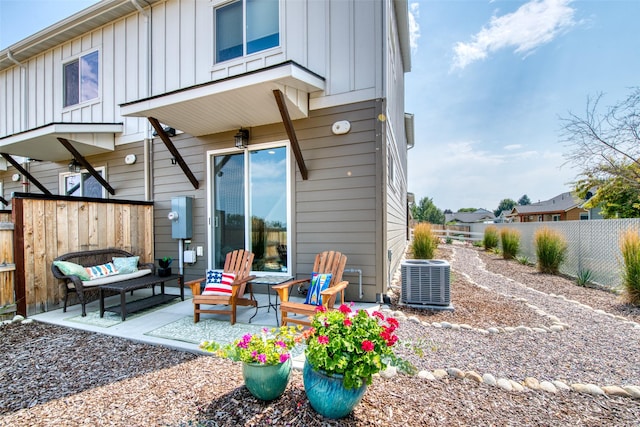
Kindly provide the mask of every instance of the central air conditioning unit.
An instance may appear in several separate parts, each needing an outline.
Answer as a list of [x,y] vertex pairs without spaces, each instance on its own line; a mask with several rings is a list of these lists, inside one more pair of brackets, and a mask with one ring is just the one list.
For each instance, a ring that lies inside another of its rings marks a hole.
[[452,310],[450,295],[450,264],[444,260],[406,260],[401,263],[401,276],[402,281],[401,294],[401,302],[410,305],[414,305],[423,308],[446,310]]

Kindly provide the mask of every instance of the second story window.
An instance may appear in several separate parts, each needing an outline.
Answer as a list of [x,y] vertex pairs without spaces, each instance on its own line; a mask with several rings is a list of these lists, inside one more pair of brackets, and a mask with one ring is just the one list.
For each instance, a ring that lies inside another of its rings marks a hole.
[[64,107],[67,107],[79,104],[83,102],[98,98],[99,59],[98,50],[82,56],[75,60],[64,64]]
[[236,0],[215,9],[215,53],[216,63],[225,61],[271,48],[280,45],[279,28],[279,0]]

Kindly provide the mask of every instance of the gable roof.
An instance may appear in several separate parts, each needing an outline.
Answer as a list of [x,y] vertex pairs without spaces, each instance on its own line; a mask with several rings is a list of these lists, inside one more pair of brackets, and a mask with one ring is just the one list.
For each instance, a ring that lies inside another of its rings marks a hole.
[[558,212],[565,212],[579,206],[583,203],[583,200],[578,197],[574,194],[570,192],[565,192],[548,200],[527,205],[519,205],[514,207],[511,214],[540,214]]
[[146,0],[140,4],[136,1],[128,0],[103,0],[42,30],[0,51],[0,71],[16,65],[15,61],[22,62],[50,49],[91,31],[117,19],[138,11],[137,5],[142,8],[146,8],[154,3],[158,3],[164,0]]
[[491,220],[495,219],[495,215],[491,212],[484,209],[479,209],[473,212],[458,212],[450,214],[445,214],[445,222],[455,221],[465,223],[473,223],[482,222],[487,220]]

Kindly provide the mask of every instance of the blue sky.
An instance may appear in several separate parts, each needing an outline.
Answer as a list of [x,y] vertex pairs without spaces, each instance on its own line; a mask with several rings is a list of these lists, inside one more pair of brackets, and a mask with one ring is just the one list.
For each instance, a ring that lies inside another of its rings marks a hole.
[[[526,193],[532,201],[546,200],[570,189],[577,172],[569,166],[562,166],[567,148],[560,141],[561,117],[567,117],[569,110],[582,115],[588,97],[604,92],[603,105],[611,105],[625,98],[630,88],[640,86],[640,38],[637,34],[637,19],[640,15],[640,0],[427,0],[409,1],[412,19],[412,72],[406,75],[406,111],[415,114],[416,145],[409,153],[409,189],[417,198],[431,197],[438,208],[455,210],[465,207],[495,209],[503,198],[518,199]],[[0,0],[0,50],[94,3],[90,0]]]

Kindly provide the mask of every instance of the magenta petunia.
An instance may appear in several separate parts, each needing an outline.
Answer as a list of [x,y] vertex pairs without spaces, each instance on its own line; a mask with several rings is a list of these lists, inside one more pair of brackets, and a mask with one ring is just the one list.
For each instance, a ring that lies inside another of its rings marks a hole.
[[321,344],[328,344],[329,342],[329,337],[327,336],[322,335],[318,336],[318,342]]
[[375,346],[373,342],[369,340],[366,340],[362,342],[361,347],[363,351],[369,352],[374,350]]

